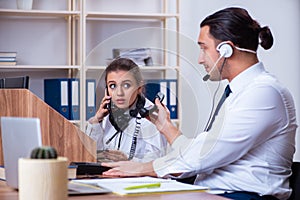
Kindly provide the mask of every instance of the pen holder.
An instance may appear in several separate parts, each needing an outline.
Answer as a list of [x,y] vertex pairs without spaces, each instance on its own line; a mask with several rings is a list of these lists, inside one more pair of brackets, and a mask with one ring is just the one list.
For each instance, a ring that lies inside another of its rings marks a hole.
[[19,200],[66,200],[68,196],[68,179],[67,175],[68,165],[68,159],[65,157],[59,157],[55,159],[45,159],[19,158]]

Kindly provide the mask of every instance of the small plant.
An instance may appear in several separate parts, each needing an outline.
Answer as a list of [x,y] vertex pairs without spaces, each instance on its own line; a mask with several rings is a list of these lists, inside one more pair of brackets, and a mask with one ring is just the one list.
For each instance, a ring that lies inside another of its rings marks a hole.
[[38,147],[32,150],[30,158],[31,157],[33,159],[56,159],[57,157],[57,153],[56,149],[50,146],[40,146],[42,147]]

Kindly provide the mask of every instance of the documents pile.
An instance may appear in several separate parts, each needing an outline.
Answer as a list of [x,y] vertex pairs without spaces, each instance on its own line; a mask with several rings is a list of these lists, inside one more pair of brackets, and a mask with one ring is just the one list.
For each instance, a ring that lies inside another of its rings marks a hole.
[[15,52],[0,52],[0,65],[16,65],[17,62],[16,57],[17,53]]
[[149,48],[115,48],[117,49],[113,49],[113,58],[118,58],[116,57],[124,58],[128,58],[132,60],[139,66],[148,66],[153,65],[151,53],[151,49]]
[[97,186],[103,188],[110,190],[114,193],[120,195],[138,194],[145,193],[158,193],[169,192],[192,191],[205,191],[209,188],[203,186],[187,184],[179,182],[175,180],[166,179],[149,177],[132,177],[128,178],[114,178],[100,179],[78,180],[72,180],[75,182]]

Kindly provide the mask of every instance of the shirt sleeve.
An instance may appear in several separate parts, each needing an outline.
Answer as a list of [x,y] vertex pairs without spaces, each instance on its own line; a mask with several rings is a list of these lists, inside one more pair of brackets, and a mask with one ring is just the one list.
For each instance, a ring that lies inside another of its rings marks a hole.
[[[216,118],[212,128],[209,132],[202,132],[195,138],[190,139],[183,135],[178,137],[172,145],[172,151],[165,156],[154,161],[153,166],[156,173],[162,177],[171,173],[181,173],[195,171],[198,173],[210,173],[215,169],[229,164],[239,159],[247,153],[262,143],[278,134],[279,127],[283,127],[287,120],[284,114],[285,110],[280,94],[270,86],[258,86],[252,90],[240,94],[238,98],[228,98]],[[270,98],[265,98],[267,96]]]
[[102,123],[95,124],[88,123],[87,126],[85,133],[91,138],[96,141],[97,145],[97,150],[102,149],[103,149],[103,137],[104,131],[102,127],[102,124],[104,122],[100,122]]

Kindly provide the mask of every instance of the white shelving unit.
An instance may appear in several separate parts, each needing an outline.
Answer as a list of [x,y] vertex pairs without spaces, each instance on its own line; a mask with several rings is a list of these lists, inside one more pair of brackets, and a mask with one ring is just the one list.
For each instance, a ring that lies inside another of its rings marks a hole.
[[[0,51],[16,51],[18,62],[16,66],[6,66],[0,65],[0,78],[6,76],[29,75],[31,80],[30,89],[43,99],[43,79],[57,77],[71,77],[80,78],[80,120],[75,122],[84,130],[86,123],[86,107],[85,80],[90,78],[97,79],[97,100],[101,99],[104,91],[101,91],[101,76],[107,64],[107,59],[112,58],[112,48],[128,48],[149,47],[153,52],[154,66],[140,67],[145,78],[178,78],[178,98],[180,98],[179,35],[179,0],[154,0],[150,2],[145,0],[130,0],[126,1],[114,0],[109,2],[102,0],[74,0],[56,1],[57,7],[53,6],[54,1],[46,0],[41,4],[36,0],[32,10],[18,10],[11,0],[0,4],[0,26],[8,28],[0,30]],[[178,123],[181,115],[178,107],[178,120],[173,121]],[[22,37],[21,33],[26,33]]]

